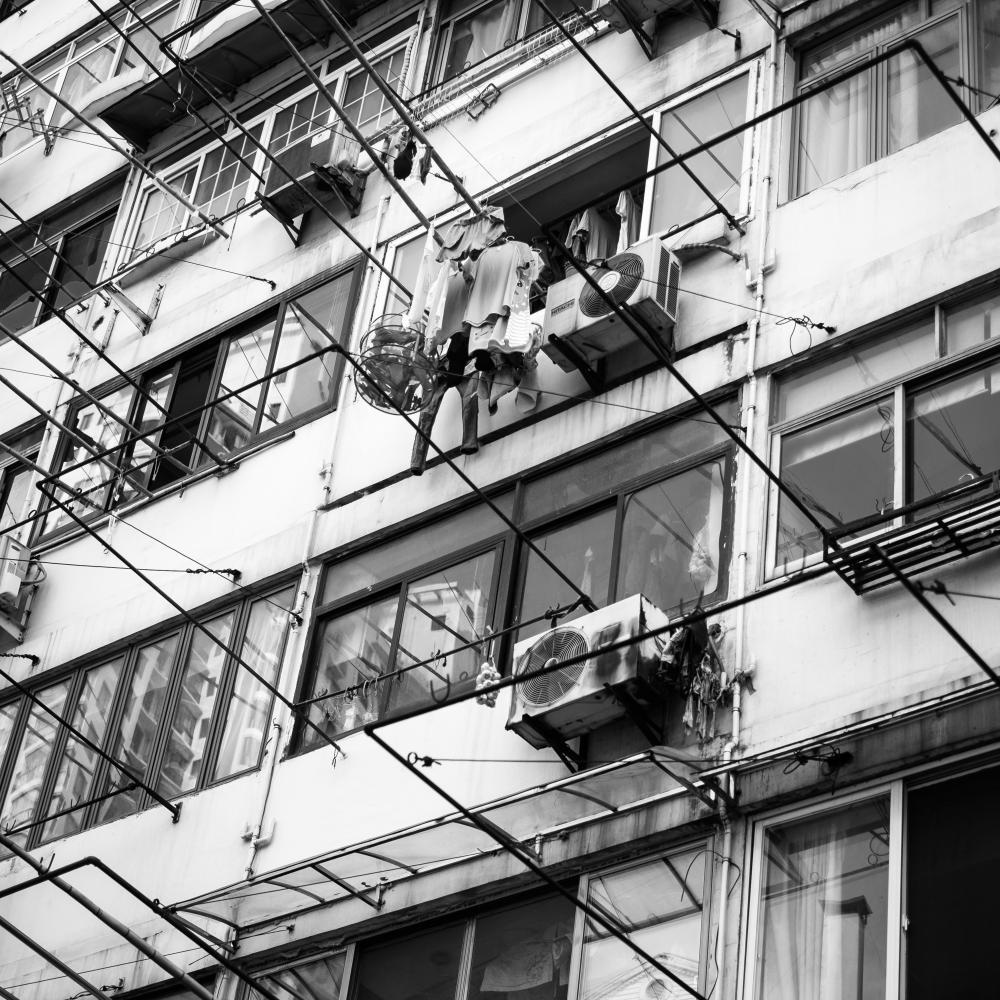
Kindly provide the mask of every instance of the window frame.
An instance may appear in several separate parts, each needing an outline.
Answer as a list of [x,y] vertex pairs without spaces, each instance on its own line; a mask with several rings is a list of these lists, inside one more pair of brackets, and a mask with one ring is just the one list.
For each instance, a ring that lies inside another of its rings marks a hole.
[[[245,143],[244,156],[233,161],[238,171],[245,168],[243,160],[251,162],[245,193],[236,207],[215,218],[224,221],[253,208],[266,188],[272,167],[267,155],[274,156],[300,140],[332,127],[330,122],[318,125],[289,143],[272,148],[272,141],[277,118],[304,98],[317,94],[317,88],[304,81],[291,93],[281,92],[275,104],[241,122],[242,129],[231,124],[222,134],[225,142],[238,148]],[[144,244],[137,243],[149,200],[160,189],[151,181],[141,179],[131,201],[117,266],[125,267],[139,260],[153,248],[165,249],[192,227],[204,227],[198,217],[173,199],[172,211],[179,212],[180,222],[162,235]],[[151,165],[152,169],[172,185],[189,170],[194,169],[188,198],[196,205],[198,189],[203,179],[207,158],[221,148],[225,157],[231,155],[225,143],[213,138],[205,144],[189,147],[179,156],[168,156]],[[319,75],[339,103],[343,104],[351,78],[367,72],[357,61],[340,63],[330,58]],[[406,52],[412,41],[412,28],[379,46],[369,55],[373,64],[402,52]],[[390,129],[397,116],[391,110],[388,122],[371,132],[371,139]],[[268,153],[246,138],[245,132],[259,128],[257,141]],[[216,191],[211,200],[217,200],[221,195]],[[207,205],[198,206],[207,213]],[[384,107],[378,117],[385,115]]]
[[[69,68],[99,49],[113,44],[114,51],[105,83],[121,74],[126,42],[115,29],[99,19],[82,28],[75,39],[32,61],[27,67],[37,76],[37,70],[58,59],[57,68],[39,77],[44,84],[60,96]],[[70,130],[77,119],[69,118],[58,126],[51,124],[61,104],[46,95],[38,94],[44,97],[44,114],[40,123],[46,129],[54,129],[57,135]],[[124,4],[112,15],[126,33],[144,30],[129,6]],[[146,20],[154,20],[170,7],[176,7],[180,18],[186,0],[162,0],[159,4],[141,14]],[[0,0],[0,22],[27,7],[34,0],[29,0],[14,10],[7,10],[8,0]],[[43,135],[33,137],[9,153],[0,156],[0,162],[44,140]],[[6,88],[13,82],[15,93],[22,80],[16,72],[2,81]],[[26,89],[33,93],[37,91],[35,85],[25,78]],[[39,109],[35,107],[31,113],[36,113]]]
[[[768,835],[772,829],[802,820],[840,813],[851,806],[885,797],[889,799],[890,831],[891,842],[888,871],[888,897],[886,959],[886,997],[898,997],[901,980],[902,942],[902,898],[904,867],[904,839],[906,834],[904,820],[905,787],[902,778],[867,785],[850,793],[838,794],[834,799],[817,797],[798,807],[768,810],[761,814],[752,825],[748,854],[749,870],[753,874],[748,892],[744,894],[744,911],[741,923],[747,930],[744,941],[742,961],[743,973],[737,994],[745,1000],[755,1000],[759,986],[763,939],[762,912],[764,876],[766,869],[765,848]],[[892,830],[900,831],[893,839]]]
[[[105,275],[109,260],[113,257],[114,245],[110,240],[118,210],[118,204],[104,204],[103,192],[115,190],[118,186],[113,184],[92,196],[97,203],[92,210],[57,229],[54,233],[46,232],[44,215],[31,220],[28,227],[11,233],[11,237],[21,243],[21,238],[31,240],[30,250],[21,248],[19,253],[13,254],[11,245],[5,241],[0,251],[5,267],[16,268],[33,256],[50,254],[44,243],[36,238],[32,230],[38,230],[53,250],[47,265],[47,276],[35,302],[32,319],[29,325],[11,328],[15,334],[22,334],[48,320],[56,311],[56,301],[60,292],[60,280],[57,276],[63,264],[63,254],[68,242],[101,223],[110,222],[103,248],[95,275],[95,284]],[[90,298],[93,293],[87,292],[60,308],[64,310]],[[4,318],[5,313],[0,313],[0,324],[9,325]],[[0,343],[7,342],[8,338],[0,333]],[[6,277],[6,270],[0,270],[0,280]],[[58,221],[58,213],[50,212]],[[77,281],[71,273],[69,281]]]
[[[49,672],[29,687],[34,695],[68,681],[67,695],[61,716],[73,720],[88,672],[121,659],[121,665],[99,745],[104,753],[112,755],[129,696],[141,650],[175,636],[179,639],[173,655],[160,718],[143,779],[146,784],[157,789],[194,635],[203,633],[186,619],[112,646],[80,663]],[[226,652],[213,705],[198,779],[193,787],[171,797],[161,790],[160,794],[174,802],[260,770],[268,743],[262,738],[256,764],[215,779],[214,775],[241,665]],[[288,593],[287,623],[276,654],[276,684],[282,672],[294,623],[292,612],[299,580],[289,577],[236,600],[219,602],[193,615],[203,625],[232,612],[233,626],[227,645],[241,655],[253,606]],[[38,824],[25,834],[28,850],[145,811],[157,803],[146,790],[137,787],[134,807],[121,815],[105,820],[98,815],[103,802],[93,798],[102,793],[115,769],[104,757],[97,757],[89,785],[87,806],[70,815],[79,815],[79,826],[70,832],[45,836],[46,824]],[[33,702],[8,688],[0,699],[0,710],[12,705],[16,708],[8,746],[0,749],[0,804],[8,794],[14,761],[22,743]],[[56,731],[30,821],[42,820],[51,806],[60,767],[71,735],[67,727],[51,720]],[[271,692],[267,718],[274,713],[274,696]]]
[[[428,576],[490,553],[494,556],[484,627],[495,628],[498,614],[505,602],[503,598],[509,587],[510,568],[507,553],[510,549],[509,532],[501,532],[470,543],[457,550],[428,562],[422,562],[401,573],[392,575],[371,588],[358,590],[314,608],[305,645],[307,655],[302,664],[296,690],[296,701],[301,702],[316,697],[312,690],[317,678],[319,663],[319,648],[325,622],[374,606],[395,596],[396,608],[385,674],[401,668],[396,663],[399,640],[407,604],[406,595],[411,584]],[[306,728],[302,718],[296,718],[289,743],[288,757],[297,756],[320,748],[322,744],[303,745]],[[338,561],[330,561],[325,567],[317,593],[323,593],[328,575],[336,572]],[[364,726],[358,725],[351,729],[331,734],[338,739],[357,733]],[[462,683],[474,683],[473,677]],[[382,718],[393,718],[391,712]]]
[[[950,313],[1000,297],[1000,287],[958,297],[943,298],[930,306],[901,317],[873,334],[853,337],[830,352],[824,352],[822,359],[804,366],[785,366],[772,373],[770,391],[772,405],[781,390],[782,376],[812,371],[821,374],[824,364],[840,359],[855,349],[887,340],[924,316],[932,315],[935,356],[932,360],[796,417],[768,423],[768,450],[770,466],[780,477],[783,439],[795,433],[816,428],[830,421],[890,396],[893,400],[892,453],[893,506],[884,510],[897,510],[909,504],[911,443],[908,430],[907,403],[913,396],[936,385],[943,385],[1000,361],[1000,335],[949,355],[946,341],[947,321]],[[779,489],[771,483],[769,492],[766,526],[766,554],[764,562],[764,579],[771,582],[823,561],[823,548],[778,564]],[[904,525],[904,514],[864,530],[864,538]],[[918,511],[914,520],[919,523],[922,515]]]
[[[951,0],[947,9],[931,14],[932,0],[919,0],[921,21],[895,34],[891,39],[869,47],[862,53],[839,62],[803,81],[803,65],[810,52],[825,44],[855,36],[876,24],[888,14],[907,5],[907,0],[898,0],[872,13],[867,12],[828,32],[813,28],[807,40],[793,52],[794,81],[792,91],[796,97],[822,85],[825,80],[862,63],[888,48],[938,25],[957,15],[960,74],[963,79],[979,82],[982,78],[979,47],[980,0]],[[799,177],[803,154],[803,106],[793,110],[790,120],[790,154],[786,160],[788,164],[787,200],[794,200],[827,187],[842,178],[923,141],[919,139],[896,150],[889,149],[888,122],[889,93],[887,62],[864,71],[870,83],[867,106],[870,117],[868,136],[868,159],[857,167],[810,187]],[[987,108],[986,98],[974,90],[965,97],[977,115]],[[949,125],[930,136],[941,134]],[[962,122],[961,116],[952,125]]]
[[[348,283],[343,327],[338,340],[346,346],[353,331],[364,269],[360,258],[354,258],[271,300],[262,307],[246,313],[156,359],[130,374],[148,394],[151,384],[171,371],[174,376],[162,405],[168,408],[178,385],[177,378],[184,360],[209,351],[215,342],[210,382],[195,434],[203,442],[217,405],[216,399],[229,345],[269,313],[274,315],[274,332],[268,350],[268,369],[254,416],[254,426],[259,428],[263,422],[273,370],[291,308],[290,303],[340,279]],[[119,469],[120,476],[101,480],[109,488],[101,512],[85,511],[80,516],[96,519],[109,516],[112,512],[159,499],[195,481],[210,469],[196,445],[192,447],[192,474],[181,475],[154,489],[148,485],[158,465],[152,462],[139,471],[142,482],[155,494],[151,499],[132,495],[116,504],[115,485],[125,481],[138,440],[133,438],[106,458]],[[330,351],[324,357],[334,356],[330,399],[251,436],[245,444],[224,454],[233,461],[338,409],[346,362],[343,357]],[[103,402],[124,388],[132,394],[124,419],[138,427],[149,405],[120,377],[93,390],[93,395]],[[53,476],[61,476],[68,457],[75,446],[66,433],[60,433],[51,467]],[[49,529],[43,516],[34,530],[34,541],[46,543],[76,528],[72,520]],[[64,423],[75,431],[80,412],[93,405],[83,396],[71,400]],[[47,502],[45,516],[58,508]],[[175,417],[165,416],[158,424]],[[171,427],[181,426],[179,418]]]

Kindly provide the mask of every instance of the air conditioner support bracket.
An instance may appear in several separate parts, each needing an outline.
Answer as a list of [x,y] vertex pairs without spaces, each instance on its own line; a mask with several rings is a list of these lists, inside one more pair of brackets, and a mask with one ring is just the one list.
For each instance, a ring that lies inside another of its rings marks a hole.
[[656,726],[645,707],[623,687],[615,687],[606,683],[604,687],[622,707],[630,720],[651,745],[657,745],[663,742],[663,735],[660,727]]
[[526,715],[522,716],[522,722],[531,726],[546,742],[557,755],[571,773],[579,771],[583,766],[584,761],[582,755],[571,747],[559,732],[538,717]]
[[600,369],[604,366],[599,364],[598,369],[594,369],[580,351],[570,342],[551,333],[547,338],[549,344],[562,354],[570,365],[580,372],[592,392],[598,393],[603,390],[604,382],[603,373]]
[[294,247],[298,247],[301,241],[304,225],[305,216],[301,215],[295,220],[290,221],[280,212],[268,203],[268,199],[262,195],[260,200],[264,208],[282,227]]
[[609,21],[614,29],[620,33],[631,31],[648,60],[652,60],[656,53],[655,39],[647,33],[629,8],[627,3],[619,3],[614,0],[609,0],[609,2],[599,7],[596,11],[597,16]]

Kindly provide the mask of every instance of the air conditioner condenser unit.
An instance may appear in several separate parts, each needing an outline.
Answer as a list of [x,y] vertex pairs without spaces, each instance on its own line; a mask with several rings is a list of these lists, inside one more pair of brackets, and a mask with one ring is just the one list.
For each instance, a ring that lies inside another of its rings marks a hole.
[[30,548],[8,535],[0,539],[0,612],[16,612],[20,598],[22,586],[26,580],[30,555]]
[[646,683],[657,671],[661,653],[668,640],[666,632],[601,653],[608,646],[668,625],[668,617],[642,595],[635,595],[514,645],[512,674],[529,674],[544,666],[581,657],[568,665],[514,685],[508,726],[537,749],[549,745],[546,733],[556,732],[564,740],[582,735],[625,713],[615,691],[623,691],[643,699],[650,690]]
[[[543,333],[543,351],[565,371],[574,370],[572,354],[577,354],[592,366],[614,353],[637,342],[636,333],[615,311],[608,301],[627,308],[666,351],[672,353],[674,327],[676,322],[681,265],[677,257],[665,248],[659,238],[654,237],[641,242],[599,265],[589,265],[587,271],[604,293],[599,293],[576,271],[548,288]],[[569,345],[569,353],[560,349],[560,341]]]

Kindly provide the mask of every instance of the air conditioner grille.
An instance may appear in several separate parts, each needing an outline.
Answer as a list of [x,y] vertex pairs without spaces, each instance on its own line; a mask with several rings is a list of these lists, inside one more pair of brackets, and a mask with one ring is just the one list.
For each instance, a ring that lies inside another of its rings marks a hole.
[[[543,635],[527,652],[519,665],[518,673],[526,673],[538,670],[553,659],[560,661],[584,654],[590,649],[582,632],[572,628],[558,628]],[[556,702],[573,689],[586,667],[586,661],[581,660],[562,669],[527,680],[517,686],[518,697],[523,704],[538,707],[545,707]]]
[[[638,287],[644,276],[645,264],[644,259],[638,254],[625,252],[609,259],[604,267],[596,269],[593,273],[594,279],[615,304],[622,305],[626,303]],[[603,316],[611,311],[605,299],[587,283],[581,292],[579,303],[580,312],[585,316],[592,318]]]

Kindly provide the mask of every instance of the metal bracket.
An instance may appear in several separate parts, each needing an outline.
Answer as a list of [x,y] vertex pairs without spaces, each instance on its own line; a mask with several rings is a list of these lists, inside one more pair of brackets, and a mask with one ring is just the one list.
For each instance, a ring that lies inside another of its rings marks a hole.
[[125,313],[133,324],[138,328],[141,336],[145,336],[157,314],[161,303],[165,285],[159,282],[154,290],[148,310],[144,310],[140,307],[128,296],[117,282],[110,282],[103,290],[117,311]]
[[605,683],[604,687],[622,707],[630,720],[651,745],[656,745],[662,742],[663,736],[662,731],[655,726],[644,706],[629,692],[623,687],[614,688],[610,683]]
[[584,763],[582,755],[571,748],[561,734],[541,719],[536,717],[525,714],[522,718],[522,722],[527,724],[539,734],[559,757],[570,772],[574,773],[582,769]]
[[583,377],[591,391],[598,393],[602,390],[604,381],[599,371],[595,370],[581,353],[571,343],[555,334],[548,334],[548,343],[563,355],[569,364],[578,370]]

